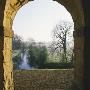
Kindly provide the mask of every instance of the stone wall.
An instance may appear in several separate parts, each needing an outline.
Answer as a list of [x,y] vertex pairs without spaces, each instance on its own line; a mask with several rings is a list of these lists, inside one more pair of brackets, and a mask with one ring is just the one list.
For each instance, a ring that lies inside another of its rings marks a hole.
[[[63,70],[58,69],[54,70],[50,69],[52,70],[48,69],[50,70],[20,70],[14,71],[14,78],[15,90],[68,90],[66,89],[71,87],[73,79],[74,79],[73,70],[73,69],[66,70],[62,69]],[[67,89],[69,90],[71,89]]]

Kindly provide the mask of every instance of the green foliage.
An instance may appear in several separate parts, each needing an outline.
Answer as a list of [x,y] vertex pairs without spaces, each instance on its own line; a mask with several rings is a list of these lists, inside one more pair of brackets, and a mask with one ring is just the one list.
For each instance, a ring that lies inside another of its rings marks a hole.
[[29,57],[29,62],[31,66],[35,66],[36,68],[36,64],[38,53],[38,49],[35,47],[31,45],[30,47],[29,45],[29,51],[28,52],[29,56],[28,59]]
[[21,57],[20,53],[16,55],[12,58],[13,62],[13,69],[16,70],[14,69],[19,69],[19,65],[21,61]]
[[63,62],[59,63],[55,63],[51,62],[53,63],[47,63],[44,65],[44,69],[69,69],[74,67],[72,63],[72,62],[67,63]]
[[44,69],[62,69],[73,68],[73,63],[71,62],[65,62],[63,59],[66,57],[59,55],[61,54],[57,55],[54,56],[48,53],[48,48],[47,50],[46,46],[40,45],[38,45],[34,43],[35,44],[31,44],[29,45],[28,54],[28,58],[30,66],[35,67],[33,68]]
[[39,68],[43,68],[43,67],[47,60],[47,48],[44,46],[39,46],[35,45],[37,46],[33,45],[30,45],[29,48],[28,53],[29,55],[28,56],[29,62],[32,67]]
[[[14,35],[13,42],[13,63],[14,69],[19,69],[19,66],[21,62],[21,58],[20,56],[21,52],[24,53],[26,51],[28,51],[28,56],[27,54],[28,58],[28,62],[30,65],[32,67],[40,69],[46,69],[44,68],[52,69],[71,68],[73,67],[73,62],[72,64],[73,60],[73,49],[71,48],[67,48],[66,50],[66,54],[65,51],[64,53],[62,49],[61,51],[59,50],[63,48],[57,46],[57,45],[55,44],[59,42],[54,42],[53,44],[48,47],[46,47],[44,43],[37,43],[33,40],[31,40],[28,42],[24,42],[20,36],[16,35]],[[57,48],[55,50],[55,47],[59,47]],[[59,44],[60,46],[60,43]]]
[[22,40],[21,48],[21,52],[24,53],[25,53],[25,52],[27,49],[27,43],[23,41]]
[[22,42],[22,38],[20,36],[16,35],[14,35],[12,42],[12,47],[13,45],[12,49],[14,50],[18,50],[21,49]]
[[45,46],[43,47],[41,47],[40,50],[38,58],[38,62],[37,63],[39,67],[39,68],[43,68],[45,63],[46,63],[47,59],[47,54],[48,56],[47,51],[47,50]]

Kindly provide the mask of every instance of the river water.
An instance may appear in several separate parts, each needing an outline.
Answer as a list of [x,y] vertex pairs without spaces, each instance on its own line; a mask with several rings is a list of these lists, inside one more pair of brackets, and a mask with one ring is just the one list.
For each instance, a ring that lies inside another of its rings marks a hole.
[[33,68],[28,64],[27,52],[23,53],[25,54],[21,53],[21,61],[22,61],[20,65],[19,64],[19,69],[29,70]]

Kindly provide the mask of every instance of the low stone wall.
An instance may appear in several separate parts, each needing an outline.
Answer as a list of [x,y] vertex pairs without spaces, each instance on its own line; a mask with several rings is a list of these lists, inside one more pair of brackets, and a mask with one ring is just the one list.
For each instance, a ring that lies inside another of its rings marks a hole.
[[73,79],[74,79],[74,70],[72,69],[67,69],[69,70],[65,69],[66,70],[62,69],[58,69],[54,70],[50,69],[49,70],[43,69],[45,70],[15,70],[14,73],[14,78],[15,90],[67,90],[67,88],[71,87]]

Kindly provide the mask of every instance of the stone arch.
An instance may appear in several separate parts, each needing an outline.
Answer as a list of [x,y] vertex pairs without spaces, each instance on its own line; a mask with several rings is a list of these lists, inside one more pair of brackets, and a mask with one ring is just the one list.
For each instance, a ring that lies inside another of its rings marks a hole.
[[[2,52],[0,55],[2,56],[0,57],[3,62],[0,62],[0,65],[2,65],[0,71],[2,71],[0,77],[1,78],[3,79],[0,82],[0,86],[1,84],[0,90],[4,89],[7,90],[12,90],[14,89],[13,86],[12,64],[11,56],[12,54],[12,39],[13,33],[12,26],[13,20],[17,12],[22,6],[30,1],[34,1],[32,0],[4,0],[0,0],[3,4],[2,3],[3,8],[1,7],[0,6],[0,11],[2,11],[2,13],[0,13],[0,15],[2,15],[0,22],[1,27],[0,28],[1,29],[0,34],[0,40],[2,40],[2,42],[0,44],[1,47],[0,48]],[[77,81],[81,84],[82,82],[83,76],[84,78],[83,73],[84,68],[83,70],[84,52],[83,53],[84,48],[84,42],[83,31],[83,27],[85,27],[84,13],[82,4],[81,0],[53,0],[56,1],[61,4],[65,6],[66,8],[70,13],[71,14],[75,24],[74,41],[75,44],[74,49],[75,59],[74,57],[75,61],[75,79],[77,83]]]
[[[64,6],[65,6],[65,7],[70,13],[71,14],[75,24],[75,28],[76,28],[80,27],[85,26],[84,15],[83,8],[82,7],[82,3],[78,0],[79,1],[72,0],[74,1],[69,0],[71,1],[61,0],[54,0],[52,1],[56,1]],[[4,23],[2,24],[4,24],[8,21],[8,25],[7,23],[8,26],[12,25],[12,22],[18,10],[24,5],[30,1],[34,1],[32,0],[8,0],[6,4],[4,16]],[[8,18],[9,20],[7,20]]]

